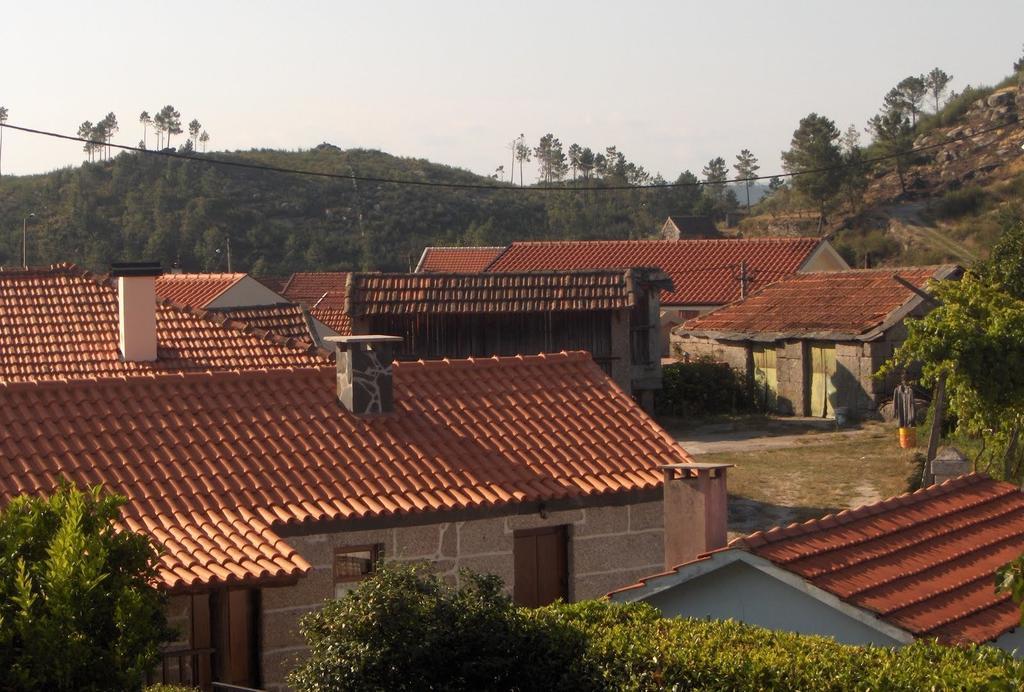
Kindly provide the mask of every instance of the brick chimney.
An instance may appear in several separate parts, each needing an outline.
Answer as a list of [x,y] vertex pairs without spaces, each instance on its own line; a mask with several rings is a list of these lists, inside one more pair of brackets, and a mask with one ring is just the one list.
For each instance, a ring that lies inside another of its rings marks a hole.
[[157,361],[156,305],[155,280],[162,273],[160,264],[155,262],[138,262],[136,263],[114,263],[111,267],[111,275],[117,279],[119,327],[119,349],[123,360],[127,362]]
[[393,349],[395,344],[402,341],[402,337],[379,335],[325,337],[325,341],[336,345],[337,397],[347,409],[358,415],[368,415],[394,412],[392,373]]
[[734,464],[690,463],[686,464],[671,464],[662,467],[664,474],[664,492],[663,497],[665,566],[667,570],[694,559],[701,554],[725,546],[727,541],[727,495],[726,470]]

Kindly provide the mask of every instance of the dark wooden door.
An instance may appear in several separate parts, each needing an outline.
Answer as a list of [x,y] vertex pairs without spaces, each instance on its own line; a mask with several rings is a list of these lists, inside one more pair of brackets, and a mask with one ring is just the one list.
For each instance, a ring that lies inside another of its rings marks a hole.
[[567,542],[565,526],[539,529],[518,531],[514,535],[514,599],[517,604],[532,607],[542,606],[552,602],[559,598],[568,598]]
[[214,592],[210,601],[210,625],[212,645],[214,649],[213,664],[214,681],[243,686],[255,686],[258,682],[256,640],[256,618],[255,593],[249,589],[228,589]]

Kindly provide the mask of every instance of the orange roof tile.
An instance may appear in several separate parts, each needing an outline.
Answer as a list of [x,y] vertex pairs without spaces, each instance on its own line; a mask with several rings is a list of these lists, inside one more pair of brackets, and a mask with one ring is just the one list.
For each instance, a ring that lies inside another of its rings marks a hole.
[[947,643],[986,643],[1020,625],[1020,611],[1008,594],[995,591],[995,571],[1024,552],[1024,494],[1018,486],[973,473],[928,488],[802,523],[757,532],[732,540],[727,547],[698,556],[695,560],[614,591],[610,595],[627,592],[679,574],[682,570],[733,550],[744,550],[770,562],[851,605],[873,613],[882,620],[919,638],[934,638]]
[[1024,494],[1017,486],[973,473],[911,494],[803,523],[756,533],[733,541],[729,546],[743,548],[770,561],[847,602],[873,612],[886,621],[919,637],[935,637],[948,642],[986,642],[1020,625],[1020,613],[1007,594],[996,594],[994,571],[1024,552]]
[[225,316],[176,306],[163,301],[157,305],[158,360],[154,362],[123,362],[119,353],[117,292],[114,282],[67,265],[41,270],[12,270],[0,272],[0,381],[10,382],[37,379],[72,378],[151,372],[220,370],[317,366],[330,357],[307,341],[290,340],[230,322]]
[[626,268],[633,267],[657,267],[669,275],[675,288],[671,291],[662,291],[662,305],[722,305],[738,299],[740,291],[740,263],[745,261],[750,280],[747,288],[752,290],[798,270],[824,241],[817,238],[753,238],[745,239],[649,240],[515,242],[488,267],[487,271],[504,272]]
[[348,277],[347,272],[298,272],[293,274],[284,287],[283,294],[288,299],[301,304],[310,309],[316,305],[328,294],[339,295],[343,305]]
[[506,248],[502,247],[476,247],[426,247],[416,268],[416,272],[468,273],[484,271]]
[[0,443],[5,473],[0,474],[0,499],[50,491],[62,476],[80,484],[98,482],[127,497],[124,525],[153,536],[167,549],[160,562],[160,580],[169,589],[224,583],[252,583],[293,577],[310,567],[274,531],[286,525],[554,500],[659,487],[659,465],[689,461],[688,454],[601,371],[585,353],[394,364],[395,413],[376,417],[353,416],[336,401],[334,367],[270,371],[138,376],[66,382],[0,384]]
[[954,276],[959,269],[954,266],[944,266],[809,273],[791,275],[767,286],[745,299],[690,320],[676,329],[677,333],[720,335],[730,335],[739,338],[835,334],[853,337],[869,333],[891,320],[900,309],[912,302],[916,305],[930,280]]
[[209,310],[210,314],[222,315],[235,322],[243,324],[250,328],[267,332],[287,338],[299,340],[311,340],[310,332],[304,310],[301,306],[291,303],[245,307],[219,308]]
[[344,336],[351,335],[351,319],[344,307],[315,307],[310,311],[311,315],[338,334]]
[[368,315],[426,313],[461,313],[537,312],[622,309],[632,307],[633,297],[626,273],[621,270],[600,271],[443,274],[402,274],[356,273],[351,275],[347,307],[350,315],[356,317]]
[[244,273],[183,273],[175,274],[169,273],[156,277],[155,288],[157,296],[170,301],[178,305],[195,308],[204,308],[217,297],[246,276]]

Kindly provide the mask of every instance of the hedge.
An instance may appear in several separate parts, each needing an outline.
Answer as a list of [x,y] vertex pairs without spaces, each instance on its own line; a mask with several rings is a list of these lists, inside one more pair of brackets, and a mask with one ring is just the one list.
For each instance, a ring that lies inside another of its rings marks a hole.
[[728,621],[712,621],[662,617],[652,606],[591,600],[573,604],[560,603],[534,610],[513,606],[496,578],[463,573],[463,587],[452,586],[422,567],[388,565],[349,594],[303,619],[301,627],[312,648],[310,658],[288,677],[292,687],[305,692],[333,690],[616,690],[639,692],[662,690],[803,690],[807,692],[858,690],[1015,690],[1024,688],[1024,665],[1003,651],[987,646],[953,647],[923,641],[897,649],[841,645],[827,638],[779,632]]
[[692,361],[675,363],[663,367],[663,388],[657,391],[655,399],[656,414],[685,418],[702,417],[710,415],[744,413],[758,411],[757,399],[753,385],[745,375],[731,368],[728,364],[717,362],[705,356]]

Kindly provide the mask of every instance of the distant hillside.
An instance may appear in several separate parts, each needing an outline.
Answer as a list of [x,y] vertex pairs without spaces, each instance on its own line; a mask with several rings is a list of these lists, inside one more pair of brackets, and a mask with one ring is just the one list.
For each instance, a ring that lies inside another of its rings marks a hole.
[[[558,192],[527,194],[505,183],[503,191],[462,190],[359,182],[257,171],[124,152],[110,161],[84,164],[43,175],[0,178],[0,265],[20,265],[22,220],[32,211],[37,216],[28,223],[30,265],[72,260],[94,269],[104,269],[111,261],[146,258],[192,270],[225,270],[229,241],[233,269],[278,275],[296,270],[367,269],[406,270],[413,266],[424,246],[434,244],[504,244],[511,241],[546,238],[624,238],[655,234],[668,214],[682,209],[674,191]],[[408,180],[498,184],[461,169],[369,150],[341,150],[326,143],[308,151],[289,152],[265,150],[201,155],[213,159],[253,162],[287,168]],[[590,187],[608,183],[590,180]]]
[[[1024,82],[1015,74],[994,87],[968,88],[953,99],[936,115],[924,114],[917,126],[912,147],[922,150],[906,158],[902,185],[893,160],[876,164],[869,172],[864,196],[856,206],[843,200],[831,211],[823,232],[831,234],[837,247],[852,264],[928,264],[951,261],[967,265],[986,256],[1009,220],[1024,217]],[[775,200],[768,199],[755,210],[755,216],[742,222],[742,231],[747,234],[817,234],[817,212],[801,208],[800,201],[783,193]],[[878,152],[868,146],[864,154],[870,158]]]

